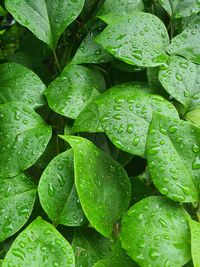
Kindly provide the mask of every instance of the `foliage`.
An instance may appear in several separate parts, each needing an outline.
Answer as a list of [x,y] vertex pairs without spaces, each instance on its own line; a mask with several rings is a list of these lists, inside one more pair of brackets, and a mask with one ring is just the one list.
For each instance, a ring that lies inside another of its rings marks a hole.
[[0,3],[0,208],[0,266],[7,267],[46,266],[59,267],[164,267],[200,267],[199,247],[200,243],[200,59],[200,0],[194,0],[65,0],[5,0]]

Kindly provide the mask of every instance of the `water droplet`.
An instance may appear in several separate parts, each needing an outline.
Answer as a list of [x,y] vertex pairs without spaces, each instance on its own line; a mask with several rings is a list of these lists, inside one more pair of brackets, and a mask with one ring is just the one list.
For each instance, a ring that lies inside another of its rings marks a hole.
[[158,153],[160,149],[160,147],[151,147],[153,148],[149,149],[149,153],[150,155],[154,155]]
[[160,253],[156,250],[154,248],[150,248],[149,252],[149,256],[152,260],[156,260],[159,256],[160,258]]
[[55,191],[54,187],[52,183],[49,183],[48,189],[48,193],[50,197],[53,197],[55,193]]
[[192,169],[195,170],[200,169],[200,158],[198,157],[196,157],[192,164]]
[[134,140],[133,138],[132,144],[136,146],[136,144],[137,146],[140,140],[140,138],[138,137],[134,137]]
[[175,133],[177,130],[178,129],[176,125],[171,126],[169,127],[169,131],[172,133]]
[[199,146],[195,144],[194,144],[192,148],[192,150],[194,153],[198,153],[200,150]]

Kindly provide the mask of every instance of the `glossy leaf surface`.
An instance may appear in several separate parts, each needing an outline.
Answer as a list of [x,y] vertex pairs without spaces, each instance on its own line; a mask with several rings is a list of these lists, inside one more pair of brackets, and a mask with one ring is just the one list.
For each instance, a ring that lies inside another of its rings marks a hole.
[[73,251],[69,243],[53,226],[39,217],[31,223],[24,231],[20,233],[13,243],[5,258],[2,266],[5,267],[13,266],[13,262],[17,266],[25,267],[28,266],[32,267],[39,266],[45,267],[52,266],[56,266],[75,267]]
[[187,122],[179,119],[175,119],[156,114],[154,115],[150,126],[147,141],[147,157],[150,173],[153,181],[158,190],[163,194],[175,201],[186,202],[193,202],[199,200],[199,191],[200,157],[200,129]]
[[148,13],[139,12],[135,12],[124,16],[108,15],[101,18],[109,24],[106,28],[100,35],[96,37],[96,42],[103,46],[106,50],[117,58],[129,64],[146,67],[151,67],[161,65],[166,62],[167,58],[165,51],[169,43],[169,39],[167,31],[164,24],[157,17],[153,15]]
[[51,127],[46,124],[42,119],[35,111],[25,104],[21,102],[10,102],[0,106],[0,173],[0,178],[12,177],[20,173],[29,167],[36,162],[36,161],[44,151],[50,139],[51,135]]
[[0,242],[1,242],[18,231],[27,221],[32,211],[35,200],[36,194],[36,188],[33,184],[23,173],[11,179],[1,179],[0,200]]
[[163,197],[152,196],[144,199],[138,202],[128,210],[127,214],[123,217],[120,237],[122,242],[123,247],[127,250],[128,254],[142,267],[151,266],[160,266],[181,267],[191,259],[190,248],[190,237],[189,226],[186,217],[185,212],[180,205]]
[[5,63],[0,65],[0,78],[1,82],[0,87],[0,104],[12,101],[19,101],[24,102],[33,108],[37,108],[44,105],[43,93],[45,88],[45,86],[38,76],[35,73],[19,64],[13,63]]
[[49,106],[56,112],[60,114],[70,118],[75,119],[81,111],[88,103],[94,99],[99,95],[99,91],[103,91],[105,88],[105,84],[102,74],[95,69],[92,69],[84,66],[76,65],[70,65],[65,68],[60,76],[50,84],[46,91],[46,94]]
[[68,142],[72,147],[74,151],[75,183],[82,207],[91,225],[99,232],[106,237],[111,238],[113,237],[113,228],[115,223],[121,218],[128,206],[130,199],[130,183],[126,173],[120,165],[107,155],[96,147],[93,143],[86,139],[80,137],[70,136],[62,136],[62,138]]
[[45,211],[51,220],[56,224],[63,224],[69,226],[79,226],[85,222],[85,216],[82,210],[76,190],[74,183],[74,170],[73,153],[72,149],[57,155],[49,164],[43,173],[40,180],[38,190],[39,194],[40,202]]
[[191,219],[189,219],[189,223],[191,232],[191,248],[192,258],[194,266],[195,267],[199,267],[200,265],[200,257],[199,252],[200,240],[199,242],[200,234],[200,223]]
[[200,66],[196,65],[189,61],[181,57],[175,56],[171,56],[168,67],[164,69],[159,71],[159,79],[165,90],[177,100],[185,106],[186,110],[196,109],[200,107]]
[[82,0],[77,1],[69,0],[61,1],[63,0],[17,0],[19,1],[6,0],[5,3],[7,9],[19,23],[26,27],[35,34],[37,38],[48,44],[54,50],[60,36],[68,25],[73,21],[74,21],[81,11],[83,7],[84,1]]

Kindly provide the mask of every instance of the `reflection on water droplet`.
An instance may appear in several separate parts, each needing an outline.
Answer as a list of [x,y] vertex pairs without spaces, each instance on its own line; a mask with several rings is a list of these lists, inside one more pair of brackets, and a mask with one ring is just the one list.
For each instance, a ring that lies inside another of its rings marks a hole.
[[200,158],[198,157],[196,157],[192,164],[192,169],[195,170],[200,169]]
[[50,197],[53,197],[55,193],[55,191],[54,187],[52,183],[49,183],[48,189],[48,193]]
[[160,253],[156,250],[154,248],[150,248],[149,252],[149,256],[152,260],[156,260],[159,256],[160,258]]

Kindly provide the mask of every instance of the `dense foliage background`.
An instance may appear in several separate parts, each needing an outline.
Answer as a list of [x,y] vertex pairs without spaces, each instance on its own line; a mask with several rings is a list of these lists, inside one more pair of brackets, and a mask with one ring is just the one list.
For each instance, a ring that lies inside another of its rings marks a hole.
[[30,0],[4,0],[0,4],[0,188],[0,266],[7,267],[43,266],[62,267],[130,267],[134,266],[159,267],[200,266],[200,208],[199,204],[200,186],[200,0]]

